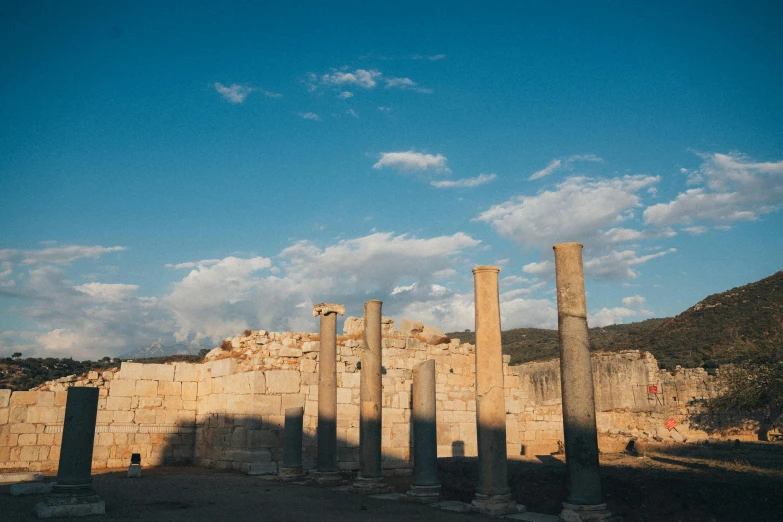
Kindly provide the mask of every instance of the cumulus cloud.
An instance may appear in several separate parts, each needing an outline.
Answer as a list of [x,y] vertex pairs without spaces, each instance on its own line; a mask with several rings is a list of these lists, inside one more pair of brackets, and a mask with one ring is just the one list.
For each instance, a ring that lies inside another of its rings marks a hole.
[[371,90],[378,86],[379,82],[387,88],[392,89],[407,90],[425,93],[429,93],[433,90],[421,86],[411,78],[403,77],[384,76],[382,72],[376,69],[352,69],[346,66],[338,69],[333,67],[329,73],[319,75],[312,73],[308,73],[306,83],[309,90],[313,91],[321,87],[331,88],[339,91],[338,97],[348,98],[354,95],[349,91],[345,91],[346,87],[355,87],[367,90]]
[[638,256],[634,250],[614,251],[607,255],[588,259],[584,263],[584,269],[585,275],[614,281],[626,279],[636,279],[640,274],[631,267],[643,264],[651,260],[662,257],[670,253],[676,252],[675,247],[648,255]]
[[306,112],[304,113],[298,113],[300,117],[304,119],[318,121],[321,119],[319,115],[315,113],[310,112]]
[[436,188],[471,188],[485,184],[490,182],[496,178],[496,174],[483,174],[483,173],[478,176],[471,178],[465,178],[457,180],[449,180],[433,181],[429,184]]
[[783,207],[783,161],[773,162],[755,162],[740,153],[716,154],[700,154],[703,161],[699,168],[693,171],[685,170],[690,185],[703,185],[682,192],[673,200],[667,203],[661,203],[648,207],[643,214],[645,223],[657,227],[665,227],[675,225],[693,225],[688,232],[699,230],[697,223],[713,223],[726,226],[739,221],[752,221]]
[[601,327],[613,324],[622,324],[629,320],[632,322],[652,317],[653,313],[649,310],[637,309],[634,310],[622,307],[608,308],[605,307],[593,313],[588,313],[588,324],[592,327]]
[[447,158],[441,154],[432,154],[417,152],[412,149],[410,151],[398,152],[382,152],[379,159],[373,166],[374,169],[392,168],[400,172],[430,171],[441,172],[451,172],[446,165]]
[[534,262],[524,265],[522,269],[523,272],[528,274],[535,275],[554,274],[554,263],[551,261],[544,261],[540,262]]
[[493,206],[474,219],[490,224],[499,235],[527,246],[534,246],[549,249],[553,244],[570,241],[578,241],[590,245],[618,241],[622,236],[631,237],[635,232],[627,228],[620,233],[610,231],[634,216],[634,210],[642,206],[639,192],[655,184],[661,179],[657,176],[630,175],[609,179],[594,179],[583,177],[569,178],[557,185],[556,189],[543,191],[534,196],[520,195]]
[[633,296],[629,296],[622,299],[623,306],[630,308],[641,308],[647,300],[645,298],[639,295],[635,295]]
[[235,104],[242,104],[250,93],[255,90],[251,87],[234,83],[229,86],[226,86],[219,82],[215,82],[214,85],[215,90],[223,96],[228,102]]
[[563,168],[571,169],[574,162],[580,161],[603,162],[603,159],[593,154],[589,154],[585,155],[574,155],[564,158],[555,159],[551,160],[547,166],[531,175],[527,180],[535,180],[547,176],[560,169]]
[[338,94],[339,99],[340,98],[343,99],[347,99],[352,97],[355,95],[351,92],[347,91],[343,91]]

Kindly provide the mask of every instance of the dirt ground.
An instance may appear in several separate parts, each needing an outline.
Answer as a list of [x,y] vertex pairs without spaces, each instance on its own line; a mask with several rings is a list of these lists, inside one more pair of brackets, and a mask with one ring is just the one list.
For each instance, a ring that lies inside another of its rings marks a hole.
[[[783,444],[764,443],[720,444],[679,446],[665,450],[650,451],[636,456],[624,454],[602,455],[602,472],[608,508],[627,522],[783,521]],[[126,479],[124,471],[94,475],[94,487],[107,503],[107,514],[88,520],[245,521],[291,522],[296,521],[422,521],[489,520],[483,516],[439,511],[426,506],[372,499],[343,491],[280,483],[246,475],[189,467],[145,469],[141,480]],[[534,460],[509,462],[510,482],[515,499],[535,512],[557,515],[565,495],[565,466],[561,456],[545,455]],[[440,460],[441,474],[445,499],[469,501],[473,495],[477,476],[476,459],[461,458]],[[11,497],[8,486],[0,487],[0,521],[37,521],[31,513],[37,497]],[[400,493],[407,489],[409,477],[398,477],[392,482]]]

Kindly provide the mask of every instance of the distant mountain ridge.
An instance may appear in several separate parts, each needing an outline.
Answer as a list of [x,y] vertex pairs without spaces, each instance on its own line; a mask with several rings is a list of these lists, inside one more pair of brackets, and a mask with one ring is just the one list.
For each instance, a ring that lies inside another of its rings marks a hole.
[[120,359],[138,359],[176,355],[197,355],[203,346],[195,346],[184,343],[178,343],[171,345],[165,345],[157,341],[131,351],[119,356]]
[[[764,364],[783,360],[783,270],[764,279],[720,293],[711,295],[673,318],[658,318],[630,324],[617,324],[588,330],[592,351],[615,351],[633,349],[648,351],[654,355],[662,367],[672,369],[676,366],[714,368],[722,364],[744,361]],[[502,332],[503,352],[510,355],[514,364],[559,357],[557,330],[522,328]],[[459,338],[464,342],[475,343],[475,332],[451,332],[448,336]]]

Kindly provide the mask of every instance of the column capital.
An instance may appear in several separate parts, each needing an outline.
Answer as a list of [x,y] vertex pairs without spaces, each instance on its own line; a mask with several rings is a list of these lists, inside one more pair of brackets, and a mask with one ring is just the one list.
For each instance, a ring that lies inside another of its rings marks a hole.
[[481,266],[477,266],[472,269],[472,272],[475,274],[481,272],[492,272],[499,273],[500,269],[500,267],[496,266],[491,266],[483,265]]
[[313,316],[323,315],[327,315],[331,313],[339,314],[340,315],[344,315],[345,309],[344,305],[340,304],[328,303],[321,303],[314,306],[313,311]]

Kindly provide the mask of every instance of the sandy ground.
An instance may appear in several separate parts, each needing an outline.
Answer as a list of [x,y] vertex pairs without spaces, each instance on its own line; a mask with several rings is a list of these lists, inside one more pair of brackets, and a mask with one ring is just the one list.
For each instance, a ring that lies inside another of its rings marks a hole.
[[[783,443],[724,444],[686,445],[641,453],[637,455],[617,454],[601,455],[603,483],[608,507],[627,522],[700,522],[783,521]],[[343,491],[282,483],[256,477],[191,467],[145,469],[141,479],[128,479],[123,471],[94,475],[94,488],[106,501],[108,513],[88,520],[205,521],[369,521],[427,521],[492,520],[485,516],[440,511],[427,506],[373,499]],[[510,484],[514,498],[533,512],[557,515],[566,493],[563,457],[546,455],[536,459],[509,462]],[[475,491],[477,468],[475,459],[441,459],[439,463],[444,499],[470,501]],[[8,485],[0,488],[0,522],[38,520],[30,513],[38,497],[11,497]],[[410,478],[400,477],[393,479],[397,492],[405,492]]]

